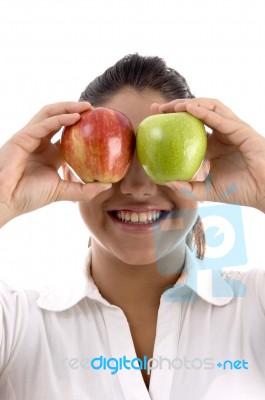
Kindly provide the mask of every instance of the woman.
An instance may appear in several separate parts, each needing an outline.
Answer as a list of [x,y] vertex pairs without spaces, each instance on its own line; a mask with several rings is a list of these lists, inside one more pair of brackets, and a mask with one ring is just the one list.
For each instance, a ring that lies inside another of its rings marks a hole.
[[[157,57],[142,57],[136,54],[125,57],[92,82],[81,95],[80,102],[58,103],[44,107],[26,126],[9,140],[0,150],[0,216],[1,225],[24,213],[32,211],[55,201],[66,200],[79,202],[80,213],[91,234],[91,240],[84,278],[80,285],[59,293],[52,289],[44,292],[28,291],[18,292],[2,284],[0,383],[1,399],[79,399],[183,399],[238,398],[244,394],[254,398],[264,395],[265,358],[263,354],[265,331],[264,271],[256,270],[244,274],[234,273],[231,278],[203,270],[204,235],[198,213],[198,202],[206,200],[220,201],[220,197],[232,184],[238,187],[224,198],[227,203],[249,206],[265,212],[265,139],[218,100],[193,97],[184,78]],[[146,175],[135,154],[127,174],[119,183],[111,184],[92,183],[84,185],[76,180],[62,158],[59,143],[52,144],[51,139],[62,126],[69,126],[78,121],[81,113],[93,107],[104,106],[123,112],[131,121],[135,129],[142,120],[153,113],[186,111],[199,118],[211,129],[205,161],[191,182],[169,182],[165,185],[156,185]],[[193,242],[197,248],[197,258],[190,251]],[[63,165],[64,181],[56,172]],[[166,211],[166,218],[162,217],[161,210]],[[126,212],[127,222],[121,220]]]

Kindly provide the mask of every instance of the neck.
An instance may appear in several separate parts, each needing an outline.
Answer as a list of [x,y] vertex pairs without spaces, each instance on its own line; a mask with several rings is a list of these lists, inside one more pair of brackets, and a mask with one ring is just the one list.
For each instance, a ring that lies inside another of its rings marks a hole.
[[[141,310],[152,309],[157,311],[159,306],[161,295],[166,288],[176,283],[181,274],[185,258],[185,246],[183,243],[171,252],[163,257],[158,262],[142,265],[132,265],[124,262],[99,245],[96,241],[92,241],[92,259],[91,272],[93,279],[101,294],[107,301],[121,308],[124,312],[131,313]],[[166,269],[161,270],[160,265],[167,265]]]

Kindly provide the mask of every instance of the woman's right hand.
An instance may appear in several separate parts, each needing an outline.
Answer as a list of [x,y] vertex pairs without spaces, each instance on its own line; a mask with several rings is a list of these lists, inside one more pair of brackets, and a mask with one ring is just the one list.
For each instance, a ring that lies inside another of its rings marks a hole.
[[86,201],[90,200],[103,190],[110,188],[110,184],[102,184],[98,182],[86,184],[75,182],[65,181],[61,179],[58,170],[64,162],[60,149],[59,143],[52,143],[50,139],[64,126],[69,126],[77,122],[80,118],[80,113],[92,108],[89,102],[62,102],[46,106],[37,113],[29,122],[25,127],[13,136],[0,148],[0,226],[17,216],[37,209],[56,201],[62,200],[81,201]]

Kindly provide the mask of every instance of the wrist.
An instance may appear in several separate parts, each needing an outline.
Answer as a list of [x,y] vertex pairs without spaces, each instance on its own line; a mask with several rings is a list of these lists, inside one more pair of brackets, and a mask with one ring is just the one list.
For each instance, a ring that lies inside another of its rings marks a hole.
[[0,204],[0,228],[1,228],[10,221],[15,217],[13,216],[12,216],[9,209],[5,205],[1,204]]
[[258,208],[259,210],[265,214],[265,204],[260,208]]
[[265,213],[265,201],[260,201],[262,202],[259,202],[255,208],[262,212],[263,213]]

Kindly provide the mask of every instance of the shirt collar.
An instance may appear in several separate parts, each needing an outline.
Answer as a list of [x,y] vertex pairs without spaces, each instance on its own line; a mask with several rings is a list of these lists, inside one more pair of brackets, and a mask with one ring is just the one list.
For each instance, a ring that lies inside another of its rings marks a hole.
[[91,299],[100,301],[102,303],[111,307],[115,307],[102,297],[97,287],[94,282],[92,277],[90,273],[91,257],[91,248],[89,246],[83,269],[77,273],[75,281],[71,286],[67,285],[62,286],[53,288],[44,289],[40,294],[40,296],[37,302],[40,308],[52,311],[63,311],[72,307],[84,298],[86,297]]
[[[185,263],[180,277],[175,285],[165,290],[162,296],[162,301],[179,301],[177,302],[196,300],[197,296],[209,303],[214,305],[221,306],[229,303],[234,296],[232,288],[222,277],[220,272],[212,269],[205,269],[203,262],[197,258],[186,245]],[[68,286],[45,289],[41,292],[38,301],[38,307],[51,311],[63,311],[72,307],[86,297],[99,302],[109,307],[116,307],[103,298],[93,280],[91,274],[89,274],[91,262],[91,247],[89,247],[84,268],[81,273],[72,286]]]
[[163,295],[164,301],[174,301],[179,302],[196,301],[199,297],[212,305],[221,306],[228,304],[235,295],[231,285],[223,279],[221,271],[213,269],[206,268],[204,262],[196,257],[191,251],[187,245],[186,247],[185,262],[181,275],[176,284],[164,291]]

